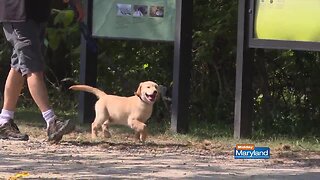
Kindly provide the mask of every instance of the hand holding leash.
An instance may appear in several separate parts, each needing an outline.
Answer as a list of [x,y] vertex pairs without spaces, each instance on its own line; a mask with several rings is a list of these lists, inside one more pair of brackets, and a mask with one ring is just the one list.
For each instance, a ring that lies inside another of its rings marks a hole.
[[92,52],[96,53],[98,48],[96,43],[92,38],[89,30],[87,26],[83,21],[84,15],[85,15],[81,4],[80,1],[81,0],[63,0],[65,3],[69,3],[70,6],[74,11],[76,15],[77,19],[79,23],[80,30],[82,34],[86,41],[87,45]]
[[63,0],[64,3],[69,3],[69,4],[75,12],[76,13],[77,21],[82,22],[84,18],[85,15],[84,10],[81,4],[80,0]]

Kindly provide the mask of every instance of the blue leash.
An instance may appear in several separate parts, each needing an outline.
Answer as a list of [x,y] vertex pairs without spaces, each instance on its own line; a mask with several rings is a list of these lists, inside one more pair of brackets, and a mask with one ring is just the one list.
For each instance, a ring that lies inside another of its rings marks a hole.
[[86,41],[88,48],[94,53],[96,53],[98,49],[98,47],[96,43],[92,37],[89,33],[88,27],[87,26],[84,22],[80,22],[79,24],[80,28],[80,30],[82,34]]

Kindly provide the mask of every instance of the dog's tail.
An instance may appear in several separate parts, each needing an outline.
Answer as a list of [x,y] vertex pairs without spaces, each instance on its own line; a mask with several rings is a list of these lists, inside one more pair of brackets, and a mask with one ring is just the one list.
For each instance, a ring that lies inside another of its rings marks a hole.
[[91,93],[95,95],[99,98],[101,98],[103,96],[107,95],[106,93],[96,88],[86,85],[74,85],[68,88],[70,89],[79,91],[83,91]]

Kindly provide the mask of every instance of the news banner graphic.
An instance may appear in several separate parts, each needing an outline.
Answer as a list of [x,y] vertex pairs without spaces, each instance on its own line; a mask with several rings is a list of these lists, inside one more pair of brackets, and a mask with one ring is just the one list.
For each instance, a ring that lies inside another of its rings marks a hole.
[[268,147],[255,147],[255,145],[253,144],[237,144],[235,148],[234,149],[234,158],[237,159],[269,159],[270,157],[270,148]]

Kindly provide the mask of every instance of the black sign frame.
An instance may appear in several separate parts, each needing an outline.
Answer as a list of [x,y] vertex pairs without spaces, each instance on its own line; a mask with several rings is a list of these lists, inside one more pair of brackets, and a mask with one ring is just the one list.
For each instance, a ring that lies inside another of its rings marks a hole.
[[254,30],[255,4],[256,0],[238,0],[238,16],[237,45],[236,68],[236,80],[235,97],[234,120],[234,139],[247,138],[251,136],[252,132],[253,106],[253,91],[252,87],[253,77],[253,69],[254,55],[255,49],[274,49],[291,50],[314,51],[320,51],[320,42],[291,41],[283,40],[271,40],[261,39],[255,38],[254,34]]

